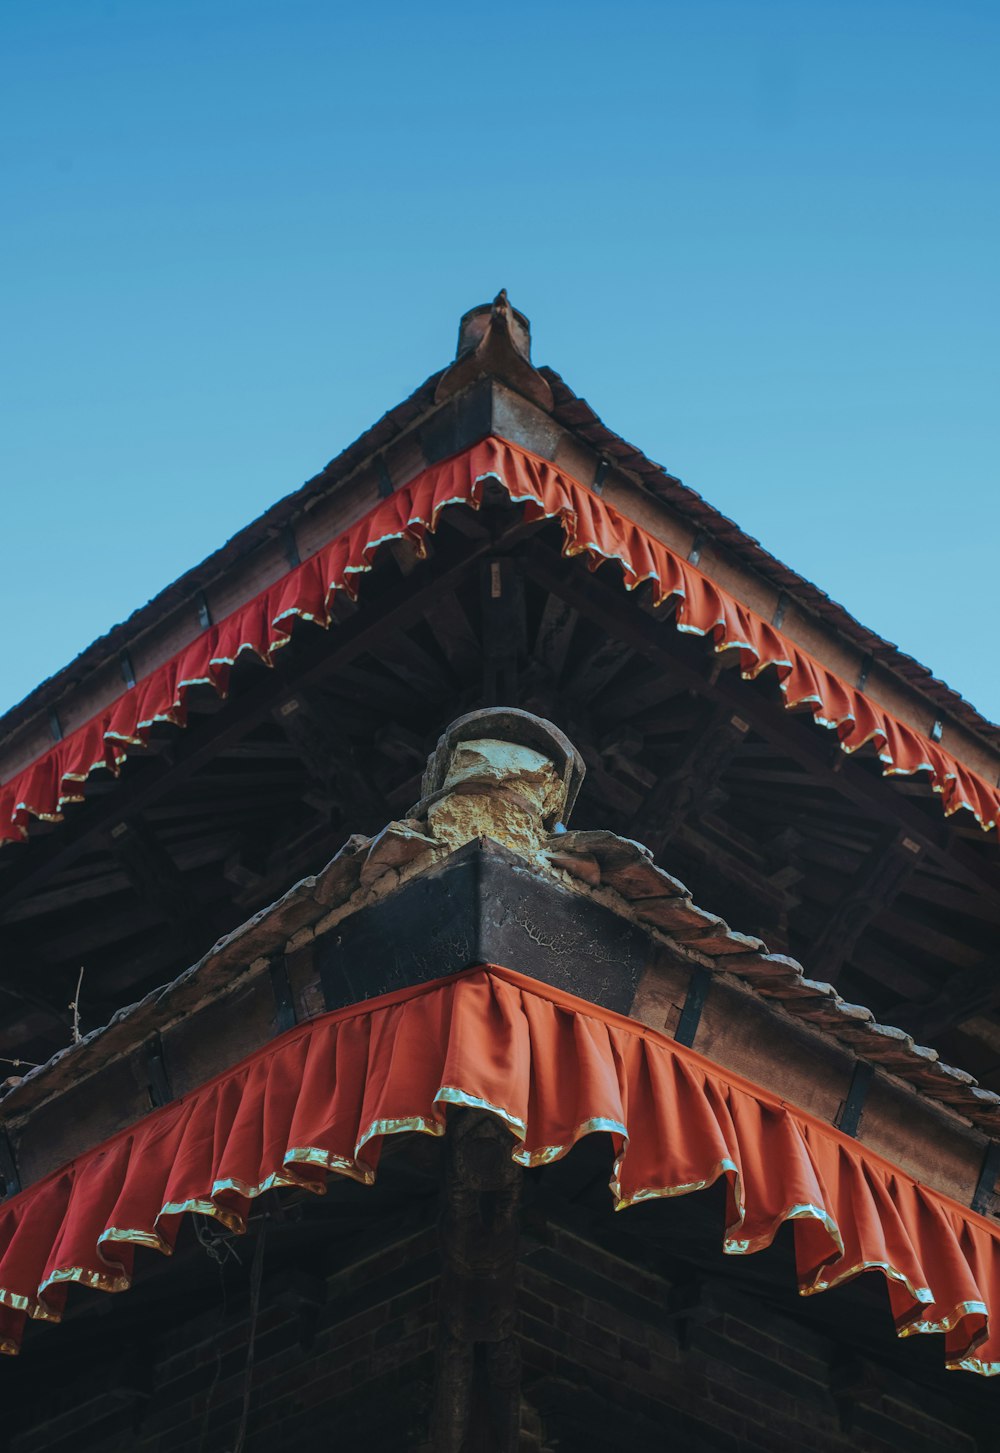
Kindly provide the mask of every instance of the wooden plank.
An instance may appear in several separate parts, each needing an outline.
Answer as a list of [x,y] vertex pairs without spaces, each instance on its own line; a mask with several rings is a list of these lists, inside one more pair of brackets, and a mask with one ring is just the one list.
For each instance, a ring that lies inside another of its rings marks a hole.
[[[694,666],[683,660],[669,629],[664,631],[598,579],[584,582],[569,567],[540,548],[532,548],[525,554],[525,569],[530,578],[567,601],[584,616],[612,632],[678,680],[726,705],[743,718],[762,736],[780,743],[783,751],[811,773],[828,774],[831,789],[883,822],[897,822],[956,877],[973,886],[1000,911],[1000,876],[996,865],[956,842],[943,818],[939,821],[919,810],[910,800],[895,791],[892,781],[857,768],[862,764],[847,759],[841,772],[830,772],[830,749],[819,729],[810,730],[777,704],[769,702],[753,685],[732,679],[726,672],[712,683]],[[941,812],[937,803],[932,803],[935,812]]]
[[565,667],[578,619],[578,612],[554,594],[547,594],[533,649],[534,657],[550,675],[554,684],[559,685]]
[[[60,828],[61,844],[9,880],[0,898],[0,918],[7,906],[47,883],[95,847],[97,840],[117,821],[175,791],[221,751],[240,741],[300,685],[328,679],[377,645],[385,632],[404,626],[434,600],[448,595],[496,543],[492,538],[477,546],[463,540],[449,553],[439,548],[434,573],[421,585],[416,576],[408,581],[397,581],[366,608],[329,635],[316,633],[285,649],[271,671],[261,672],[242,691],[236,690],[223,711],[204,722],[192,721],[187,730],[177,734],[170,759],[136,764],[143,769],[119,782],[110,802],[70,813]],[[513,539],[539,527],[517,524],[510,527],[509,537]],[[294,667],[284,660],[290,651],[297,653]]]
[[687,817],[704,806],[708,792],[717,785],[720,777],[736,754],[748,728],[746,722],[734,715],[727,705],[714,705],[705,712],[684,742],[678,757],[647,798],[641,810],[637,825],[638,834],[659,855]]
[[918,867],[922,850],[914,840],[889,827],[859,867],[809,950],[810,975],[835,984],[867,927],[886,910]]
[[458,676],[463,677],[471,674],[478,666],[481,650],[480,641],[456,595],[449,598],[432,601],[422,614],[441,650]]

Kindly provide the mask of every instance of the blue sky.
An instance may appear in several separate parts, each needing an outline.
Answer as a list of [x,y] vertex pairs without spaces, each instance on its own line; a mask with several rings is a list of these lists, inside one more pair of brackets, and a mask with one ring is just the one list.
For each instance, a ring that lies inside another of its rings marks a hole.
[[880,632],[915,655],[995,719],[1000,718],[995,616],[1000,506],[998,336],[1000,7],[992,0],[713,0],[421,5],[208,0],[20,0],[0,13],[0,293],[0,488],[3,504],[1,711],[320,466],[452,355],[458,315],[503,287],[532,319],[536,360],[556,367],[605,419]]

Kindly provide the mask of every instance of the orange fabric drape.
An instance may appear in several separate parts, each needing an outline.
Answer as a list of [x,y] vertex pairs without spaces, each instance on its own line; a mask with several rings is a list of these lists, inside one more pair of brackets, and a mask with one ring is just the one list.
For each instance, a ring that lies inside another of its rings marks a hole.
[[808,1295],[874,1268],[886,1278],[899,1335],[942,1331],[947,1365],[992,1375],[1000,1370],[1000,1228],[912,1178],[824,1123],[641,1025],[503,968],[485,966],[320,1017],[287,1033],[222,1075],[0,1205],[0,1333],[5,1351],[16,1351],[26,1316],[58,1321],[70,1281],[118,1292],[130,1284],[136,1245],[171,1251],[184,1212],[205,1213],[241,1230],[254,1197],[275,1186],[295,1185],[321,1191],[328,1171],[372,1182],[384,1136],[409,1131],[442,1134],[449,1106],[477,1106],[499,1117],[511,1131],[513,1159],[528,1166],[552,1162],[584,1135],[605,1131],[612,1141],[611,1189],[617,1207],[697,1191],[724,1177],[728,1196],[724,1248],[735,1255],[767,1247],[784,1221],[792,1222],[800,1287]]
[[845,682],[679,556],[582,485],[543,459],[495,437],[428,469],[386,499],[342,535],[206,632],[0,788],[0,843],[25,838],[30,817],[58,822],[67,804],[82,801],[86,779],[100,767],[117,774],[130,751],[143,746],[155,721],[186,725],[186,697],[193,684],[209,684],[224,697],[233,664],[246,651],[269,664],[275,652],[287,643],[297,617],[330,626],[330,603],[338,589],[355,596],[360,575],[371,569],[379,547],[388,541],[408,538],[423,554],[427,534],[435,532],[441,510],[457,503],[478,507],[485,480],[496,479],[530,519],[558,518],[564,531],[564,554],[585,556],[594,570],[605,561],[618,562],[629,590],[649,580],[657,604],[676,598],[675,625],[681,631],[711,637],[716,650],[738,648],[744,677],[752,679],[768,668],[774,668],[788,708],[807,708],[819,724],[836,731],[844,752],[853,752],[871,742],[887,775],[926,772],[948,815],[967,809],[987,832],[1000,820],[1000,790]]

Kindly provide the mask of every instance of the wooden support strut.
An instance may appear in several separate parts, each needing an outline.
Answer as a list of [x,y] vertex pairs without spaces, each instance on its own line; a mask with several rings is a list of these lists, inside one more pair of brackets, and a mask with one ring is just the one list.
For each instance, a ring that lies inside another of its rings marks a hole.
[[823,928],[811,946],[809,954],[810,973],[813,977],[835,983],[843,967],[849,960],[865,928],[894,901],[920,863],[922,852],[921,845],[905,834],[890,828],[879,840],[852,879],[847,891],[834,908]]
[[491,1114],[466,1108],[449,1115],[440,1231],[442,1274],[430,1449],[442,1453],[515,1453],[519,1445],[520,1405],[520,1354],[515,1331],[516,1287],[522,1171],[511,1159],[512,1139],[509,1130]]
[[[119,784],[106,807],[97,803],[60,827],[62,846],[11,875],[10,886],[0,897],[0,911],[46,884],[93,848],[95,840],[123,818],[175,789],[226,748],[241,740],[291,694],[288,669],[281,654],[270,672],[263,674],[241,694],[233,693],[225,708],[177,737],[169,760],[148,760],[133,782]],[[361,656],[389,630],[410,623],[428,603],[449,594],[485,554],[495,552],[500,541],[487,539],[473,546],[463,538],[437,551],[435,575],[417,587],[412,579],[399,581],[380,602],[337,627],[336,634],[302,642],[295,677],[295,690],[334,674],[339,667]],[[526,526],[518,522],[508,532],[512,540],[534,532],[541,523]]]
[[481,567],[483,627],[483,701],[489,705],[516,705],[518,701],[518,664],[525,651],[525,601],[523,583],[516,561],[508,557],[486,559]]
[[728,705],[714,706],[698,721],[681,748],[676,760],[648,797],[640,816],[637,834],[658,857],[689,815],[698,811],[708,792],[717,786],[719,779],[737,752],[749,728],[748,723],[734,714]]
[[885,1012],[885,1017],[917,1038],[931,1042],[971,1018],[995,1007],[1000,1001],[1000,979],[992,958],[985,958],[982,964],[958,972],[947,981],[941,991],[926,1003],[918,1004],[905,1000],[891,1006]]
[[[726,704],[765,738],[776,742],[800,767],[829,776],[826,748],[820,731],[811,732],[799,721],[742,681],[730,683],[725,672],[713,683],[696,666],[684,660],[675,642],[670,642],[656,620],[646,617],[611,587],[593,578],[585,582],[574,575],[573,568],[539,547],[529,547],[521,554],[526,575],[577,609],[580,615],[619,635],[622,642],[669,671],[675,680]],[[883,779],[861,771],[847,771],[829,779],[841,795],[880,820],[904,825],[908,836],[955,877],[973,888],[1000,910],[1000,885],[995,868],[956,840],[948,824],[925,813]]]

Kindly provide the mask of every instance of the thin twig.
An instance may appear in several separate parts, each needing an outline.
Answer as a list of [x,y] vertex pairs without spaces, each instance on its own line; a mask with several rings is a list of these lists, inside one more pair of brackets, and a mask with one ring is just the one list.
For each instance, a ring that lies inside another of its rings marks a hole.
[[15,1058],[4,1056],[0,1056],[0,1062],[7,1063],[16,1067],[39,1068],[41,1067],[39,1063],[20,1058]]
[[82,1037],[80,1029],[80,1015],[79,1008],[81,991],[85,968],[81,966],[74,998],[68,1006],[72,1012],[72,1042],[75,1044],[79,1043]]

